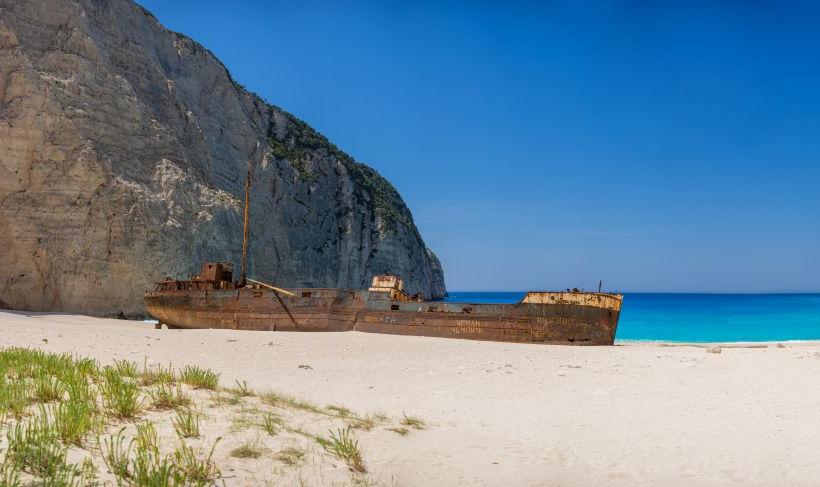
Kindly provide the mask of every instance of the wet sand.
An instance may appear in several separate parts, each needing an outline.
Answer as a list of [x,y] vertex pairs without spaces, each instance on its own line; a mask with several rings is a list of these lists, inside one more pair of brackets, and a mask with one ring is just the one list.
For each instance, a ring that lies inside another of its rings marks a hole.
[[[680,346],[635,343],[611,347],[584,347],[527,345],[355,333],[240,332],[220,330],[153,330],[153,324],[70,315],[0,312],[0,347],[23,346],[93,357],[105,362],[118,359],[180,365],[195,364],[221,372],[224,386],[243,379],[255,390],[273,390],[297,395],[319,404],[341,404],[361,413],[381,413],[400,418],[403,412],[424,419],[430,427],[403,437],[377,431],[360,436],[373,481],[389,485],[814,485],[820,477],[820,344],[813,342],[722,347]],[[307,478],[308,485],[332,485],[333,476]]]

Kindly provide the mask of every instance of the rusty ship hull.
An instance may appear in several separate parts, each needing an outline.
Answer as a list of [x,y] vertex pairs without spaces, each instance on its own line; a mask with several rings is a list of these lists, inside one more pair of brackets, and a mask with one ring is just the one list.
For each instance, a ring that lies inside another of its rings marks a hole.
[[208,328],[244,330],[331,332],[348,331],[525,343],[613,345],[623,297],[614,294],[574,292],[528,292],[518,304],[474,304],[415,300],[395,287],[373,287],[368,290],[318,289],[293,289],[276,291],[260,286],[231,287],[233,283],[203,280],[195,281],[166,281],[145,295],[145,305],[148,312],[161,323],[171,328]]

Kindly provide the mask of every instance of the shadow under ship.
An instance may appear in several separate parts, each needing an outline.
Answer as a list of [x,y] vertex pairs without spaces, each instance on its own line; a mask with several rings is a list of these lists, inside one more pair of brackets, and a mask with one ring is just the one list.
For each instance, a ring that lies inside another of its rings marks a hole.
[[144,302],[149,314],[169,328],[215,328],[245,330],[333,332],[346,331],[527,343],[594,345],[613,345],[623,296],[618,294],[573,291],[559,292],[527,292],[520,302],[512,304],[473,304],[423,300],[404,291],[401,277],[389,275],[374,275],[370,289],[302,288],[284,289],[246,277],[248,234],[248,204],[252,167],[250,162],[245,187],[244,230],[241,274],[238,280],[233,280],[233,264],[228,262],[210,262],[203,264],[200,274],[188,280],[165,279],[157,283],[154,290],[146,292]]

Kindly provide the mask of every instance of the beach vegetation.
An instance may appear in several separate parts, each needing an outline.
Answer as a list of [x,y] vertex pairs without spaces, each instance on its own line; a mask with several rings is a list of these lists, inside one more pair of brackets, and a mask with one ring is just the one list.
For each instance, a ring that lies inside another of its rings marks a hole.
[[342,460],[347,464],[351,471],[358,473],[366,473],[366,468],[363,459],[362,453],[359,447],[358,440],[351,432],[349,425],[346,429],[339,429],[335,431],[329,431],[329,437],[316,437],[316,441],[327,452]]
[[121,377],[136,378],[138,375],[138,367],[136,363],[131,361],[125,360],[115,360],[113,368]]
[[302,463],[307,453],[304,449],[297,447],[288,447],[276,453],[275,458],[281,462],[289,466],[293,466],[298,465]]
[[234,387],[228,389],[228,392],[233,395],[239,397],[252,397],[256,394],[248,386],[247,381],[236,381]]
[[134,418],[141,411],[143,402],[138,383],[129,377],[121,375],[118,369],[107,367],[103,369],[103,375],[104,379],[99,386],[103,401],[104,408],[106,412],[115,418],[121,420]]
[[410,431],[408,428],[404,427],[393,427],[387,429],[403,437],[409,435]]
[[135,486],[156,487],[181,487],[186,485],[185,478],[181,472],[177,471],[172,462],[168,457],[162,457],[157,449],[138,449],[132,462],[131,484]]
[[44,368],[39,368],[34,371],[32,390],[32,402],[43,403],[56,401],[62,399],[66,391],[66,387],[65,383],[61,381]]
[[90,402],[77,399],[72,399],[59,404],[53,409],[54,427],[58,436],[64,444],[82,447],[87,437],[92,433],[102,429],[103,423],[100,421],[94,404]]
[[159,410],[167,410],[190,406],[191,404],[191,399],[182,389],[180,385],[174,385],[168,382],[157,382],[148,392],[152,407]]
[[408,416],[407,414],[403,414],[403,418],[400,421],[400,425],[404,426],[418,430],[422,430],[426,428],[426,423],[421,419],[417,417],[413,416]]
[[19,418],[25,414],[30,401],[31,389],[29,382],[24,379],[19,379],[13,382],[6,382],[0,383],[0,412],[9,412],[16,417]]
[[[223,455],[250,460],[264,458],[268,450],[260,439],[261,435],[279,436],[284,443],[299,437],[314,441],[335,458],[343,460],[356,475],[365,472],[361,446],[354,433],[358,430],[370,430],[389,420],[384,414],[362,416],[341,404],[322,407],[297,397],[273,392],[256,395],[245,381],[237,381],[232,388],[219,388],[219,374],[199,367],[186,367],[176,372],[170,365],[138,368],[134,362],[121,359],[103,367],[94,360],[28,349],[0,349],[0,487],[30,485],[68,486],[114,484],[122,486],[165,486],[212,485],[221,475],[214,454],[218,441],[207,452],[196,446],[202,440],[188,443],[187,438],[202,438],[202,413],[192,407],[198,401],[210,399],[216,404],[230,406],[232,430],[255,428],[257,438],[236,444]],[[273,458],[288,466],[302,464],[309,451],[296,446],[279,450]],[[315,436],[324,421],[343,425],[344,429],[328,430],[327,436]],[[162,445],[168,439],[159,435],[166,428],[172,428],[177,437],[175,446]],[[110,472],[113,482],[97,478],[97,466]],[[290,423],[287,418],[295,414],[301,423]]]
[[213,460],[213,452],[221,438],[217,438],[208,454],[203,457],[199,455],[188,445],[182,442],[172,455],[171,461],[173,465],[186,480],[186,484],[201,485],[203,486],[211,483],[221,476],[221,471]]
[[180,380],[194,389],[216,390],[219,382],[219,374],[208,369],[204,369],[196,366],[187,366],[181,371]]
[[101,440],[98,437],[98,447],[102,455],[102,458],[109,472],[117,478],[119,482],[124,482],[130,478],[129,460],[130,454],[133,444],[133,440],[128,440],[125,435],[125,426],[114,434],[109,435]]
[[181,408],[176,410],[176,416],[172,421],[174,429],[180,438],[198,438],[200,435],[200,418],[201,414],[189,408]]
[[274,407],[298,409],[316,414],[328,414],[323,409],[316,405],[290,395],[287,395],[274,392],[268,392],[260,396],[263,402],[264,403]]
[[267,412],[262,414],[259,425],[259,427],[269,435],[274,437],[279,431],[283,424],[283,420],[279,416],[271,412]]
[[251,458],[255,459],[260,457],[263,453],[263,448],[260,446],[258,438],[253,440],[247,440],[232,450],[231,449],[230,456],[237,458]]
[[140,375],[140,381],[143,386],[149,386],[157,384],[172,384],[176,382],[176,375],[174,370],[170,365],[166,368],[160,364],[153,367],[148,367],[147,359],[143,366],[143,370]]
[[211,403],[215,406],[234,406],[238,405],[242,403],[242,397],[231,394],[224,394],[218,391],[210,396]]
[[152,422],[146,421],[136,425],[136,435],[134,440],[137,451],[144,451],[159,450],[159,441],[157,432],[155,426]]
[[13,470],[25,472],[53,482],[70,477],[74,470],[74,466],[66,463],[67,448],[61,444],[52,422],[44,411],[42,415],[33,417],[30,421],[16,423],[7,433],[7,440],[8,444],[5,461],[14,464]]
[[349,418],[352,414],[351,410],[343,406],[332,405],[328,405],[325,409],[341,418]]
[[370,431],[377,426],[386,422],[388,418],[381,414],[362,416],[351,414],[346,418],[346,423],[353,429],[365,431]]

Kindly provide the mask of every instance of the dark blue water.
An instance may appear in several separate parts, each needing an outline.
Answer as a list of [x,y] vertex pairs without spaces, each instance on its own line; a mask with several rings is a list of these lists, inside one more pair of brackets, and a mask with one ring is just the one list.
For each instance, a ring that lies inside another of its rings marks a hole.
[[[820,340],[820,294],[671,294],[627,293],[624,298],[624,302],[616,336],[616,340],[634,340],[703,342]],[[523,292],[452,292],[447,301],[482,303],[515,303],[523,297]]]

